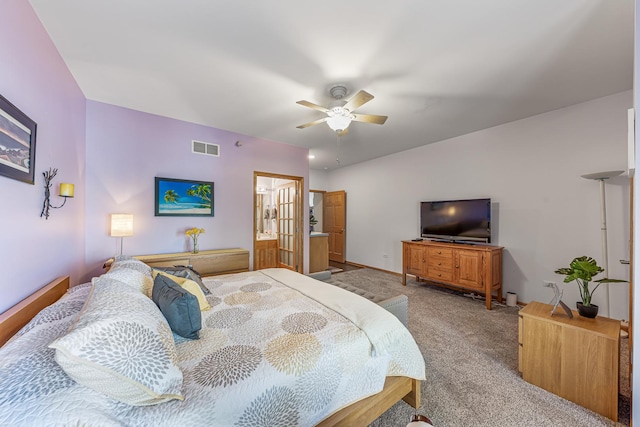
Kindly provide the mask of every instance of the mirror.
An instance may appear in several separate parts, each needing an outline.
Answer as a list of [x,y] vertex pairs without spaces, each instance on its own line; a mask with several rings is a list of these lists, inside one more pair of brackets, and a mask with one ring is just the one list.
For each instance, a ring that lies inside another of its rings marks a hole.
[[323,232],[323,196],[325,192],[316,190],[310,190],[309,195],[309,211],[310,232]]

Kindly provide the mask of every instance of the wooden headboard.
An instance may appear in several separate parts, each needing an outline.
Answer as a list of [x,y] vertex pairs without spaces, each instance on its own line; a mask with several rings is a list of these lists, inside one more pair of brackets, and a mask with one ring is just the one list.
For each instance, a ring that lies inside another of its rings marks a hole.
[[4,345],[7,341],[25,325],[40,311],[44,308],[52,304],[65,294],[69,287],[69,276],[64,276],[56,279],[45,286],[0,315],[0,346]]

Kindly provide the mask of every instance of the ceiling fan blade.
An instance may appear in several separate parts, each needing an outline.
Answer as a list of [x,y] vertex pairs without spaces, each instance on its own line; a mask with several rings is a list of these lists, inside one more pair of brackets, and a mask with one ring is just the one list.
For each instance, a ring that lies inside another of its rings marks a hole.
[[343,107],[343,108],[347,109],[352,112],[359,107],[368,102],[374,98],[374,96],[363,90],[360,90],[357,94],[348,101]]
[[325,118],[320,119],[310,122],[297,126],[297,128],[302,129],[325,122],[328,118],[329,117],[325,117]]
[[370,123],[375,124],[384,124],[389,116],[374,115],[368,114],[353,114],[354,118],[352,120],[354,121]]
[[316,104],[309,102],[310,101],[300,100],[302,101],[297,101],[297,105],[298,104],[317,110],[327,113],[330,110],[326,108]]

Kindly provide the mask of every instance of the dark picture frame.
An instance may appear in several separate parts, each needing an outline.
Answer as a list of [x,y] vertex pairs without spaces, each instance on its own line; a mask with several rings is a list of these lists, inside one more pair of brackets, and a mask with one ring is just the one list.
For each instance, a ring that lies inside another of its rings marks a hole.
[[37,124],[25,114],[5,98],[0,95],[0,175],[34,185],[35,167],[36,135]]
[[186,217],[199,216],[214,216],[214,182],[206,181],[178,179],[172,178],[155,177],[155,216],[182,216]]

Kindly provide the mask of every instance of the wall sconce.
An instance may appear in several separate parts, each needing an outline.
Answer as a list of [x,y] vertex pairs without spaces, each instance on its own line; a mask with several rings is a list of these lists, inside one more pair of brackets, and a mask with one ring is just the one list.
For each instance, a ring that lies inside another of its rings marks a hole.
[[61,183],[59,190],[59,196],[64,198],[63,203],[59,206],[55,206],[51,205],[50,200],[50,193],[51,181],[56,175],[58,171],[56,167],[55,169],[50,168],[49,170],[43,173],[45,181],[45,197],[42,210],[40,217],[45,216],[45,219],[48,219],[50,214],[49,211],[50,207],[55,209],[60,208],[66,203],[67,198],[74,198],[74,184],[66,183]]
[[123,253],[123,237],[133,236],[133,214],[111,214],[111,230],[110,237],[120,237],[121,241],[120,254],[121,256]]

